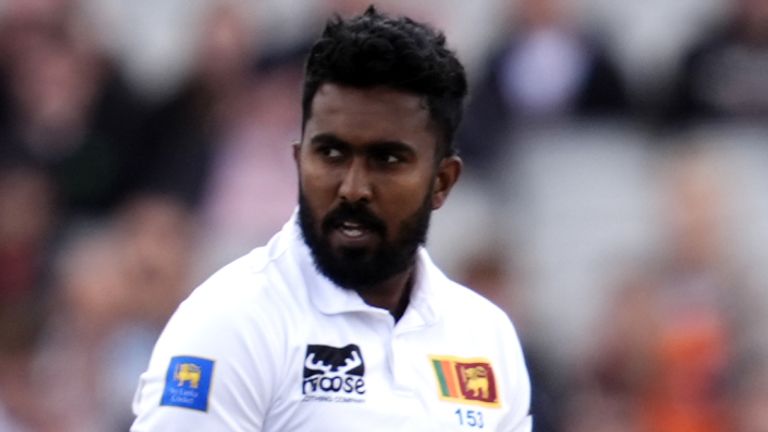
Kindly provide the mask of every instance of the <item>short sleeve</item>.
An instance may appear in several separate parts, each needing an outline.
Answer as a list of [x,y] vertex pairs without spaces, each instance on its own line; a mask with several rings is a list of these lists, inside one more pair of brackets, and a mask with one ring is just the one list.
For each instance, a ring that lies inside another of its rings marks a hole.
[[149,432],[178,430],[252,432],[261,430],[272,395],[277,368],[281,361],[274,356],[281,351],[276,346],[276,334],[265,330],[265,324],[249,311],[247,306],[233,301],[222,301],[220,296],[193,293],[177,310],[162,333],[154,349],[147,371],[141,375],[134,399],[133,408],[136,418],[131,428],[131,432]]

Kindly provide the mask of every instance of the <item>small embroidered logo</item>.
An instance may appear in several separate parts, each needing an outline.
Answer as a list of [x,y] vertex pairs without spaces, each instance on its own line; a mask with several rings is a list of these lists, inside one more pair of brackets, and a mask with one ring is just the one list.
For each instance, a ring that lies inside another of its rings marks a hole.
[[197,357],[185,356],[178,356],[172,358],[167,371],[166,382],[160,405],[181,407],[203,411],[207,411],[210,388],[213,371],[214,361]]
[[441,399],[457,402],[479,404],[494,407],[500,406],[496,382],[493,369],[489,361],[485,359],[465,359],[449,356],[430,356],[437,380],[439,392]]

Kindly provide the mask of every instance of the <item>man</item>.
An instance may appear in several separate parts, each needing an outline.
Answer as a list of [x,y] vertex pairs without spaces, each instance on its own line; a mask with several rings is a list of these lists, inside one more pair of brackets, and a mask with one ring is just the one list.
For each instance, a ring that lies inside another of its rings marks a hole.
[[452,144],[467,86],[463,67],[445,46],[444,37],[426,26],[404,18],[393,19],[370,8],[363,15],[347,20],[333,19],[309,53],[304,87],[302,141],[293,147],[300,183],[298,212],[269,243],[222,269],[197,289],[175,312],[158,342],[146,373],[142,374],[134,405],[137,416],[132,431],[430,431],[471,430],[530,431],[528,378],[517,336],[505,314],[485,299],[445,278],[423,248],[431,211],[442,206],[462,169]]

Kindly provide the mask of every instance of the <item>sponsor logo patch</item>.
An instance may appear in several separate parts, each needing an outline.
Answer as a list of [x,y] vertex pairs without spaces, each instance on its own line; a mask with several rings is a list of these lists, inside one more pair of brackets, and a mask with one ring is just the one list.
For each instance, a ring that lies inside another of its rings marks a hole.
[[493,369],[489,361],[485,359],[465,359],[449,356],[430,356],[430,360],[434,369],[439,393],[441,399],[454,402],[476,404],[492,407],[500,407],[496,382]]
[[351,344],[340,348],[323,345],[308,345],[306,351],[303,371],[302,392],[305,401],[344,402],[364,402],[363,396],[366,390],[364,377],[365,367],[361,351],[357,345]]
[[197,357],[185,356],[178,356],[171,359],[166,377],[166,382],[160,405],[167,406],[173,406],[203,411],[207,411],[211,380],[213,372],[214,361]]

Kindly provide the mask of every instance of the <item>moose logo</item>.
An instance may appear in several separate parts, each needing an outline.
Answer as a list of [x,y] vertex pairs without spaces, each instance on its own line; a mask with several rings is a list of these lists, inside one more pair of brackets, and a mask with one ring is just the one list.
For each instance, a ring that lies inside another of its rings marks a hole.
[[[337,395],[357,396],[365,394],[365,383],[364,378],[365,368],[363,359],[360,349],[357,345],[352,344],[339,348],[323,345],[308,345],[305,357],[303,373],[302,394],[307,395]],[[341,401],[338,397],[335,401]]]

